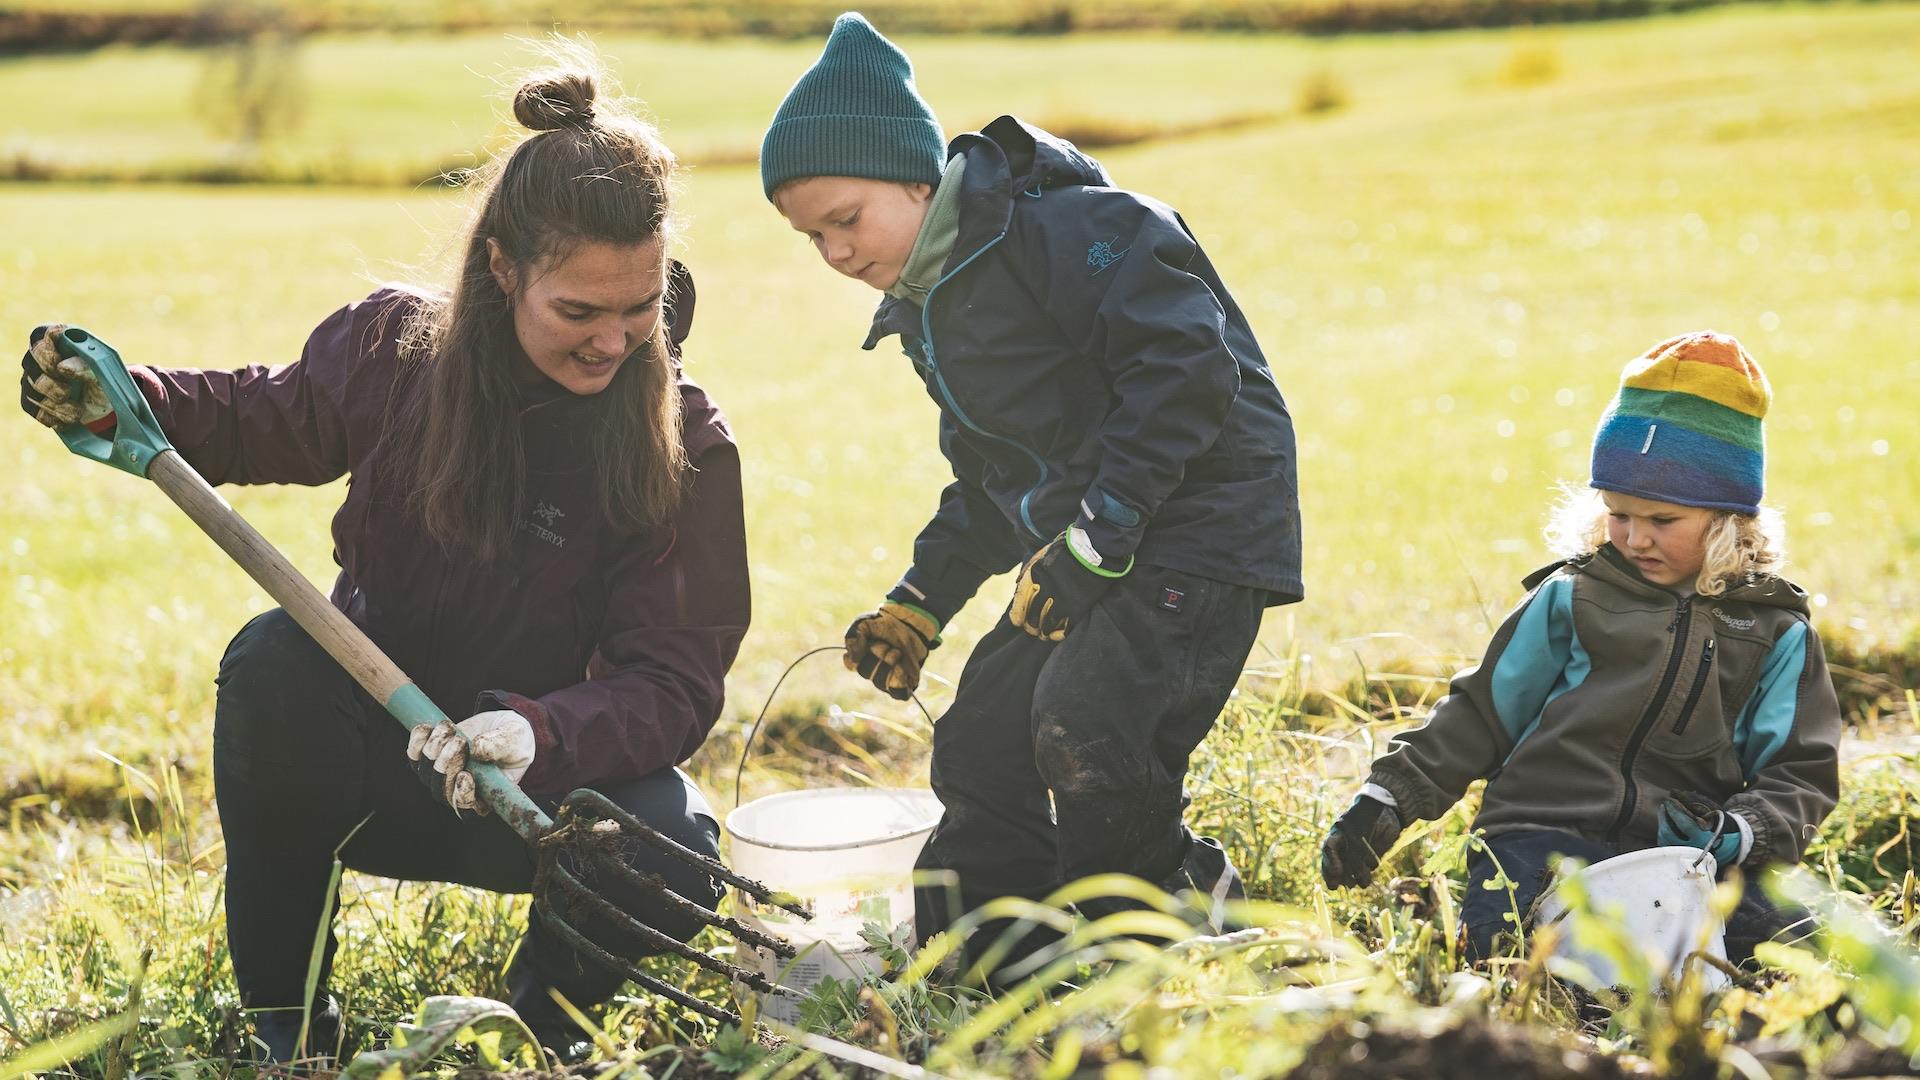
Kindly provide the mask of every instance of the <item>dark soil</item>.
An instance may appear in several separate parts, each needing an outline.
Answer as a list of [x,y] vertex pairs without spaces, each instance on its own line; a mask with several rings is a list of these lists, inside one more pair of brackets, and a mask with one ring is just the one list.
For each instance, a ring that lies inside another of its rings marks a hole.
[[1886,1077],[1920,1077],[1920,1065],[1908,1055],[1897,1050],[1881,1047],[1857,1038],[1851,1040],[1824,1063],[1818,1074],[1824,1080],[1841,1080],[1845,1078]]
[[1608,1080],[1643,1075],[1626,1069],[1619,1060],[1584,1050],[1541,1031],[1475,1019],[1438,1031],[1350,1021],[1334,1026],[1309,1049],[1303,1063],[1289,1074],[1289,1080],[1487,1080]]

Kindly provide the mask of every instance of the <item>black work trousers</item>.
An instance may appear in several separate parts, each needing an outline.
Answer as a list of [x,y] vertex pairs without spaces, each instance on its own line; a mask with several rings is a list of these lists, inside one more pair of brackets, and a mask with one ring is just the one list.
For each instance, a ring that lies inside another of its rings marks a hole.
[[[1004,895],[1039,900],[1062,885],[1098,873],[1125,873],[1158,884],[1172,883],[1196,839],[1182,822],[1188,758],[1212,727],[1236,684],[1260,628],[1266,592],[1143,564],[1106,591],[1088,616],[1056,644],[1030,636],[1003,617],[970,654],[951,706],[935,726],[931,780],[944,814],[919,858],[915,926],[922,941],[987,901]],[[996,921],[974,935],[967,952],[976,958],[1008,924]],[[1048,937],[1034,932],[1012,956],[1029,953]]]
[[[227,849],[226,906],[232,960],[242,1002],[249,1009],[282,1009],[300,1005],[316,929],[323,919],[329,922],[320,985],[324,993],[336,946],[326,894],[336,847],[345,867],[394,879],[453,882],[511,894],[530,891],[535,864],[527,844],[497,817],[455,812],[429,794],[406,755],[408,733],[281,609],[252,619],[229,644],[218,675],[214,748],[216,795]],[[547,992],[553,988],[584,1010],[611,998],[624,980],[575,955],[535,918],[508,970],[510,1002],[539,1036],[567,1032],[572,1026]],[[599,786],[606,797],[694,851],[717,857],[719,825],[699,792],[684,774],[670,767],[642,778]],[[662,877],[680,895],[711,909],[721,894],[708,875],[634,842],[625,854],[636,869]],[[653,897],[610,894],[627,914],[682,941],[695,936],[701,926]],[[535,798],[551,814],[555,801]]]

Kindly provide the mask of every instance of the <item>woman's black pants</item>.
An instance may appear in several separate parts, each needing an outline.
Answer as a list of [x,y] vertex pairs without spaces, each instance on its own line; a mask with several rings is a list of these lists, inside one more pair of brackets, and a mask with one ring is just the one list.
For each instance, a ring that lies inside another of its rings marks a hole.
[[[213,770],[228,864],[225,897],[232,963],[244,1007],[294,1011],[301,1004],[317,927],[327,921],[319,987],[324,995],[336,945],[327,893],[335,852],[349,869],[397,879],[452,882],[507,893],[529,892],[535,865],[526,843],[497,817],[458,814],[429,794],[406,755],[408,733],[281,609],[255,617],[233,639],[219,667]],[[534,920],[508,970],[510,1003],[542,1038],[563,1036],[573,1029],[547,991],[556,990],[586,1010],[613,996],[624,980],[575,955]],[[641,778],[597,785],[602,794],[688,848],[717,857],[719,825],[701,795],[684,773],[670,767]],[[675,892],[705,907],[717,903],[720,891],[707,875],[636,843],[628,859],[637,870],[663,877]],[[683,941],[695,936],[701,926],[651,898],[612,895],[630,916]],[[554,800],[536,799],[551,814]]]

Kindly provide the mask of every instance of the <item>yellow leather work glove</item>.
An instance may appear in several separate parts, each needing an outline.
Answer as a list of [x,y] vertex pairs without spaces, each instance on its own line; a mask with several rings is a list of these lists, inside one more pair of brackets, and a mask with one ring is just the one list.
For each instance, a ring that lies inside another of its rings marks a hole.
[[1132,558],[1117,572],[1100,569],[1074,549],[1075,542],[1085,545],[1085,536],[1072,527],[1031,556],[1019,572],[1008,617],[1013,624],[1034,637],[1058,642],[1087,615],[1101,595],[1132,568]]
[[871,681],[875,687],[897,700],[908,700],[919,684],[924,664],[930,650],[939,644],[940,623],[931,614],[915,606],[888,600],[874,611],[858,617],[847,629],[845,636],[846,653],[843,658],[846,667]]

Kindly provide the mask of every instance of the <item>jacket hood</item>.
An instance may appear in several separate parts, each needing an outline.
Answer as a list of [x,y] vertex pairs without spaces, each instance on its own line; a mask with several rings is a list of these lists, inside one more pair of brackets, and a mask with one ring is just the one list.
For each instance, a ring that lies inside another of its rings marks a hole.
[[1719,599],[1763,606],[1777,607],[1810,617],[1811,611],[1808,595],[1802,588],[1783,578],[1771,574],[1759,576],[1738,586],[1730,588]]
[[[999,164],[1011,179],[1014,191],[1033,191],[1072,185],[1112,186],[1112,180],[1100,164],[1069,142],[1010,115],[1003,115],[978,132],[969,132],[956,137],[949,146],[948,155],[991,150],[997,152]],[[975,163],[970,155],[969,168]]]
[[1049,189],[1071,186],[1112,186],[1112,181],[1099,164],[1068,142],[1011,116],[1002,116],[978,131],[961,134],[950,143],[947,155],[965,154],[968,160],[962,187],[962,228],[949,264],[950,268],[1006,232],[1012,213],[1014,197],[1037,196]]

